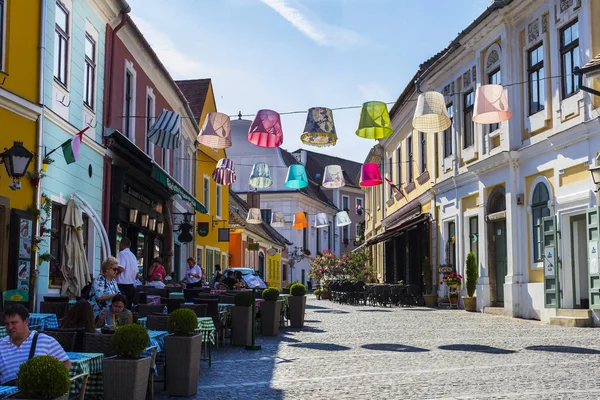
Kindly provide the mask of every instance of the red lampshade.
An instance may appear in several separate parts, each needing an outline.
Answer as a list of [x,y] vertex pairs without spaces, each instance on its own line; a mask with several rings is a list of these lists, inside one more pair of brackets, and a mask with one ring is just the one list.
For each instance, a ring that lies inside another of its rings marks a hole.
[[283,142],[283,135],[280,116],[277,112],[270,110],[259,110],[248,132],[248,141],[255,145],[260,147],[271,148],[279,147]]
[[367,163],[362,165],[361,170],[360,186],[374,186],[381,185],[383,181],[377,164],[373,163]]

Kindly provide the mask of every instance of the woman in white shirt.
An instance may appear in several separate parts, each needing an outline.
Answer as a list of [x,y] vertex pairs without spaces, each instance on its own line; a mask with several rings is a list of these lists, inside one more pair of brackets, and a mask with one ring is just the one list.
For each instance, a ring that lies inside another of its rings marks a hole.
[[202,285],[202,272],[201,268],[197,265],[195,260],[191,257],[187,258],[188,268],[185,280],[186,284],[186,288],[190,288],[199,287]]

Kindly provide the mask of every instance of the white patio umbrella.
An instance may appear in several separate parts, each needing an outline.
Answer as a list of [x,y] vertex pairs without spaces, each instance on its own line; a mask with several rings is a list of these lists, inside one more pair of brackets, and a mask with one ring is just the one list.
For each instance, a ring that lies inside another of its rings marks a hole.
[[63,222],[65,226],[65,241],[62,250],[61,261],[61,266],[64,278],[63,284],[61,290],[61,294],[70,298],[80,297],[82,288],[90,282],[87,260],[84,249],[82,228],[83,224],[82,213],[75,201],[71,198],[68,203]]

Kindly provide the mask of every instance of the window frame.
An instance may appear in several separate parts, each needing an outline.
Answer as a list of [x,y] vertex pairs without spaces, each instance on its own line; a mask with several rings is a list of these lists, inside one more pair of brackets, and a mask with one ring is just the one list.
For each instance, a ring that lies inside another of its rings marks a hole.
[[6,21],[7,21],[6,14],[6,0],[0,0],[0,71],[4,71],[5,55],[6,45],[5,41]]
[[446,104],[447,110],[451,123],[447,129],[443,131],[443,140],[444,146],[443,153],[445,158],[451,157],[453,154],[452,136],[453,132],[454,107],[454,106],[452,101]]
[[[547,184],[541,180],[532,184],[531,201],[531,222],[532,230],[531,234],[532,246],[532,261],[535,263],[539,263],[543,262],[544,249],[543,248],[544,241],[543,224],[543,218],[552,214],[548,204],[551,198],[551,193]],[[545,190],[546,200],[539,201],[534,203],[537,188],[542,188]],[[536,214],[539,213],[538,223],[536,223]]]
[[133,135],[133,127],[132,123],[133,107],[134,89],[133,84],[134,80],[134,76],[133,72],[128,69],[126,69],[125,73],[123,98],[124,102],[124,135],[131,140]]
[[[391,183],[392,181],[393,183],[393,156],[394,155],[390,154],[387,160],[387,163],[386,174]],[[392,197],[393,193],[390,185],[385,185],[385,190],[389,191],[388,192],[388,199]]]
[[[527,75],[528,105],[528,115],[530,116],[542,111],[545,110],[546,95],[545,86],[545,52],[544,43],[542,41],[528,50],[527,51]],[[535,64],[531,65],[531,60],[532,54],[540,49],[543,57],[541,61],[538,60]],[[534,83],[536,84],[535,90],[536,89],[538,101],[538,106],[534,110],[532,101],[533,97]],[[531,78],[535,73],[536,79]],[[543,102],[540,97],[543,93]]]
[[222,185],[220,184],[216,184],[216,196],[215,213],[217,218],[222,218]]
[[87,51],[84,50],[84,60],[85,67],[84,70],[84,94],[83,92],[84,103],[90,110],[94,111],[96,104],[95,100],[96,90],[96,62],[97,44],[93,36],[86,31],[84,42],[84,49],[87,47],[87,41],[92,45],[92,59],[88,57]]
[[[307,227],[303,228],[303,244],[302,248],[305,250],[308,249],[309,244],[308,241],[309,241],[308,236],[308,229],[310,226],[309,224]],[[307,221],[308,221],[308,216],[306,211],[305,210],[304,214]]]
[[364,211],[364,202],[362,198],[358,197],[356,197],[355,200],[355,212],[358,216],[358,212],[359,202],[360,204]]
[[478,220],[479,218],[477,214],[472,216],[468,216],[469,236],[469,251],[475,253],[476,265],[479,265],[479,239],[478,237],[478,242],[473,242],[473,236],[474,234],[479,237],[479,232]]
[[419,132],[419,136],[420,158],[420,174],[424,174],[427,170],[427,137],[425,132]]
[[210,179],[207,175],[203,175],[203,205],[204,205],[206,209],[208,214],[210,214]]
[[[54,36],[55,40],[53,74],[54,81],[66,89],[68,88],[68,72],[69,50],[70,39],[69,35],[70,11],[60,0],[56,0],[55,5],[55,12],[57,7],[65,13],[65,25],[66,31],[59,26],[56,20],[56,11],[55,14],[55,23]],[[56,52],[58,49],[58,55]]]
[[342,195],[342,210],[346,211],[350,211],[349,210],[350,197],[346,195]]
[[[474,90],[470,88],[470,90],[463,94],[463,149],[466,149],[475,145],[475,126],[473,120],[472,120],[474,108]],[[468,103],[469,99],[472,102]]]
[[[449,250],[449,257],[452,264],[453,269],[457,272],[457,253],[456,251],[457,247],[456,245],[457,237],[456,231],[457,227],[456,220],[452,220],[447,223],[447,228],[448,236],[447,241],[449,244],[450,249]],[[456,238],[452,244],[452,237]]]
[[[579,46],[579,32],[578,19],[576,18],[571,21],[560,29],[559,34],[559,40],[560,46],[559,50],[561,63],[561,90],[562,98],[565,99],[577,94],[580,90],[581,84],[581,76],[573,74],[573,72],[575,67],[581,67],[580,63]],[[565,45],[564,40],[564,33],[577,24],[577,39],[573,40],[569,43]],[[571,54],[570,63],[571,61],[571,74],[569,75],[565,68],[565,55]],[[567,94],[567,80],[570,80],[572,91]],[[577,63],[573,62],[575,53],[577,56]]]
[[64,225],[62,221],[64,218],[64,213],[66,209],[66,205],[56,202],[52,202],[50,221],[51,222],[50,227],[51,227],[49,245],[49,252],[53,258],[50,262],[48,275],[49,279],[48,284],[52,286],[50,272],[55,264],[60,270],[62,249],[64,242]]
[[399,188],[402,184],[402,148],[400,145],[396,150],[396,155],[397,161],[396,159],[397,165],[396,169],[397,179],[397,184]]
[[[501,85],[501,70],[500,65],[489,72],[487,74],[487,80],[488,84],[496,84]],[[494,124],[488,124],[488,133],[491,133],[495,131],[500,128],[500,123],[496,123]]]
[[414,182],[413,155],[413,150],[412,135],[411,135],[407,137],[407,150],[406,148],[407,154],[407,183],[409,184],[413,182]]
[[146,137],[146,154],[152,159],[154,159],[155,151],[153,142],[149,140],[149,133],[150,129],[155,122],[156,114],[156,100],[152,88],[147,87],[146,104],[146,129],[145,133]]

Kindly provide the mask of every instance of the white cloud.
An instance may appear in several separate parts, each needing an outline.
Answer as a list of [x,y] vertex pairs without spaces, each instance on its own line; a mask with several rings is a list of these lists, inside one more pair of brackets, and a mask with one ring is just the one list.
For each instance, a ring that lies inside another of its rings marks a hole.
[[318,44],[323,46],[343,48],[351,47],[364,44],[364,39],[354,32],[346,29],[330,25],[323,22],[317,17],[313,13],[300,11],[298,7],[292,6],[288,0],[260,0],[266,5],[270,7],[293,25],[298,30]]

